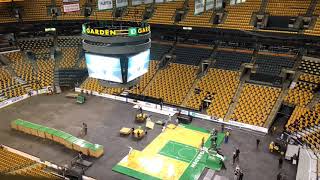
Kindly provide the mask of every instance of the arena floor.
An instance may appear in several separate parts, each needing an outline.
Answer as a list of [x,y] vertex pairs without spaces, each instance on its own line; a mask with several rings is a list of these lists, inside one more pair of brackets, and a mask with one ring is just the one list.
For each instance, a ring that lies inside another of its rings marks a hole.
[[[82,138],[105,146],[105,155],[98,159],[91,159],[94,163],[92,167],[86,171],[86,175],[99,179],[121,180],[132,179],[129,177],[111,170],[121,159],[127,155],[130,146],[139,151],[141,151],[160,134],[162,127],[155,125],[155,130],[150,130],[145,138],[139,141],[135,141],[129,137],[120,137],[119,132],[120,128],[124,126],[129,127],[136,127],[134,120],[136,109],[132,109],[132,104],[127,104],[123,102],[115,101],[92,96],[88,97],[86,103],[82,105],[76,104],[74,99],[69,99],[64,97],[64,94],[48,96],[45,95],[33,97],[0,110],[0,143],[41,158],[43,161],[46,160],[61,165],[69,164],[71,160],[78,154],[60,145],[17,132],[10,129],[10,122],[18,118],[55,128],[75,135],[79,134],[83,122],[88,123],[88,135]],[[267,148],[272,137],[268,136],[263,137],[239,130],[233,129],[228,144],[222,144],[222,153],[228,157],[226,164],[226,170],[222,170],[216,174],[226,176],[231,180],[233,176],[234,165],[232,165],[232,154],[237,146],[240,150],[240,166],[243,170],[244,174],[244,179],[253,180],[269,180],[276,179],[276,175],[279,171],[278,166],[278,156],[270,153]],[[284,161],[283,170],[287,176],[286,179],[291,180],[295,179],[296,171],[296,167]],[[196,119],[192,123],[192,125],[205,128],[209,130],[215,127],[221,129],[212,122]],[[159,120],[165,116],[152,113],[148,113],[152,115],[151,119]],[[258,136],[261,140],[260,149],[256,150],[256,139]]]

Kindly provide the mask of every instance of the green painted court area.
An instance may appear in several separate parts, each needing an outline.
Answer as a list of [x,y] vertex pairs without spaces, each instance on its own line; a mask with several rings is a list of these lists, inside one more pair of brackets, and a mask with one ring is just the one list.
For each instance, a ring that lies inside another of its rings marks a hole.
[[192,161],[197,154],[199,150],[194,147],[184,144],[173,141],[168,141],[165,145],[159,152],[159,154],[166,156],[189,163]]
[[[211,142],[210,138],[205,141],[203,150],[201,150],[197,147],[192,146],[171,140],[168,140],[166,144],[158,151],[158,154],[187,163],[188,165],[181,175],[177,178],[172,179],[179,180],[191,180],[198,179],[206,167],[217,171],[221,170],[223,163],[220,159],[221,156],[215,151],[209,151],[211,146]],[[120,165],[116,165],[113,169],[115,171],[139,179],[143,179],[156,180],[160,177],[150,175],[145,172],[140,172]],[[179,125],[184,128],[209,134],[211,133],[208,130],[190,125]],[[217,148],[220,148],[224,140],[225,133],[219,132],[217,136],[216,142]]]

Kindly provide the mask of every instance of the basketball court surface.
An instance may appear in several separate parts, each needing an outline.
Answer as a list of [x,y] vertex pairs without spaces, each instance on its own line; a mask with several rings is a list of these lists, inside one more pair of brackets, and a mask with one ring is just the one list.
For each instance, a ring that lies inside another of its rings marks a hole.
[[[139,179],[170,179],[174,180],[183,179],[198,179],[205,168],[208,168],[219,171],[222,167],[216,155],[209,155],[208,150],[211,145],[210,136],[210,131],[205,129],[189,125],[180,125],[173,129],[167,128],[152,141],[144,150],[140,151],[134,150],[130,151],[128,155],[123,158],[117,165],[113,167],[113,171],[114,171]],[[224,133],[218,133],[217,144],[219,148],[224,139]],[[200,150],[202,139],[205,139],[204,149]]]

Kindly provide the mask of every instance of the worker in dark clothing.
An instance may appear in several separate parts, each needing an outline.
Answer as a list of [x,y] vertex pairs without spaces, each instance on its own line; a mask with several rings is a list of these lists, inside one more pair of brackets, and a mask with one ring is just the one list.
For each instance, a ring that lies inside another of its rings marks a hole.
[[83,130],[83,134],[84,136],[87,135],[87,128],[88,130],[87,124],[83,122],[82,126]]
[[259,148],[260,140],[261,139],[256,139],[256,143],[257,149]]
[[244,173],[242,172],[240,172],[239,179],[239,180],[243,180]]
[[230,137],[230,132],[228,130],[225,134],[225,143],[228,143],[229,135]]
[[279,168],[281,169],[282,168],[283,160],[281,156],[279,159]]
[[234,164],[237,157],[236,158],[236,154],[237,153],[233,152],[233,158],[232,156],[233,159],[232,164]]
[[237,148],[236,151],[236,160],[239,161],[240,150]]
[[163,103],[163,99],[160,99],[160,107],[162,111]]
[[280,171],[277,175],[277,180],[282,180],[282,173]]
[[78,159],[82,161],[83,160],[83,156],[82,152],[79,152],[78,155]]
[[143,112],[142,107],[139,107],[140,114],[144,113]]

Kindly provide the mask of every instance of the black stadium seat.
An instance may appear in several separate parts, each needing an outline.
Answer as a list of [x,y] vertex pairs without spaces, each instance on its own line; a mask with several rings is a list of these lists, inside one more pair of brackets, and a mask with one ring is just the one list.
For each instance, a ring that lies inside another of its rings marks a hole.
[[206,49],[190,47],[176,47],[174,53],[176,56],[175,64],[176,63],[178,63],[192,65],[198,66],[201,61],[202,60],[207,59],[210,57],[212,50],[210,49]]
[[252,54],[235,52],[222,51],[218,51],[215,57],[216,58],[216,62],[214,65],[215,68],[217,68],[229,70],[239,70],[241,66],[242,63],[250,63],[252,58]]
[[261,55],[260,55],[259,54],[256,60],[256,64],[258,65],[257,72],[258,73],[275,75],[279,75],[281,73],[281,69],[284,68],[293,68],[295,62],[293,58],[286,57],[280,56]]
[[161,60],[161,57],[171,49],[171,46],[170,45],[166,45],[154,43],[152,43],[151,48],[151,52],[150,59],[153,60]]

